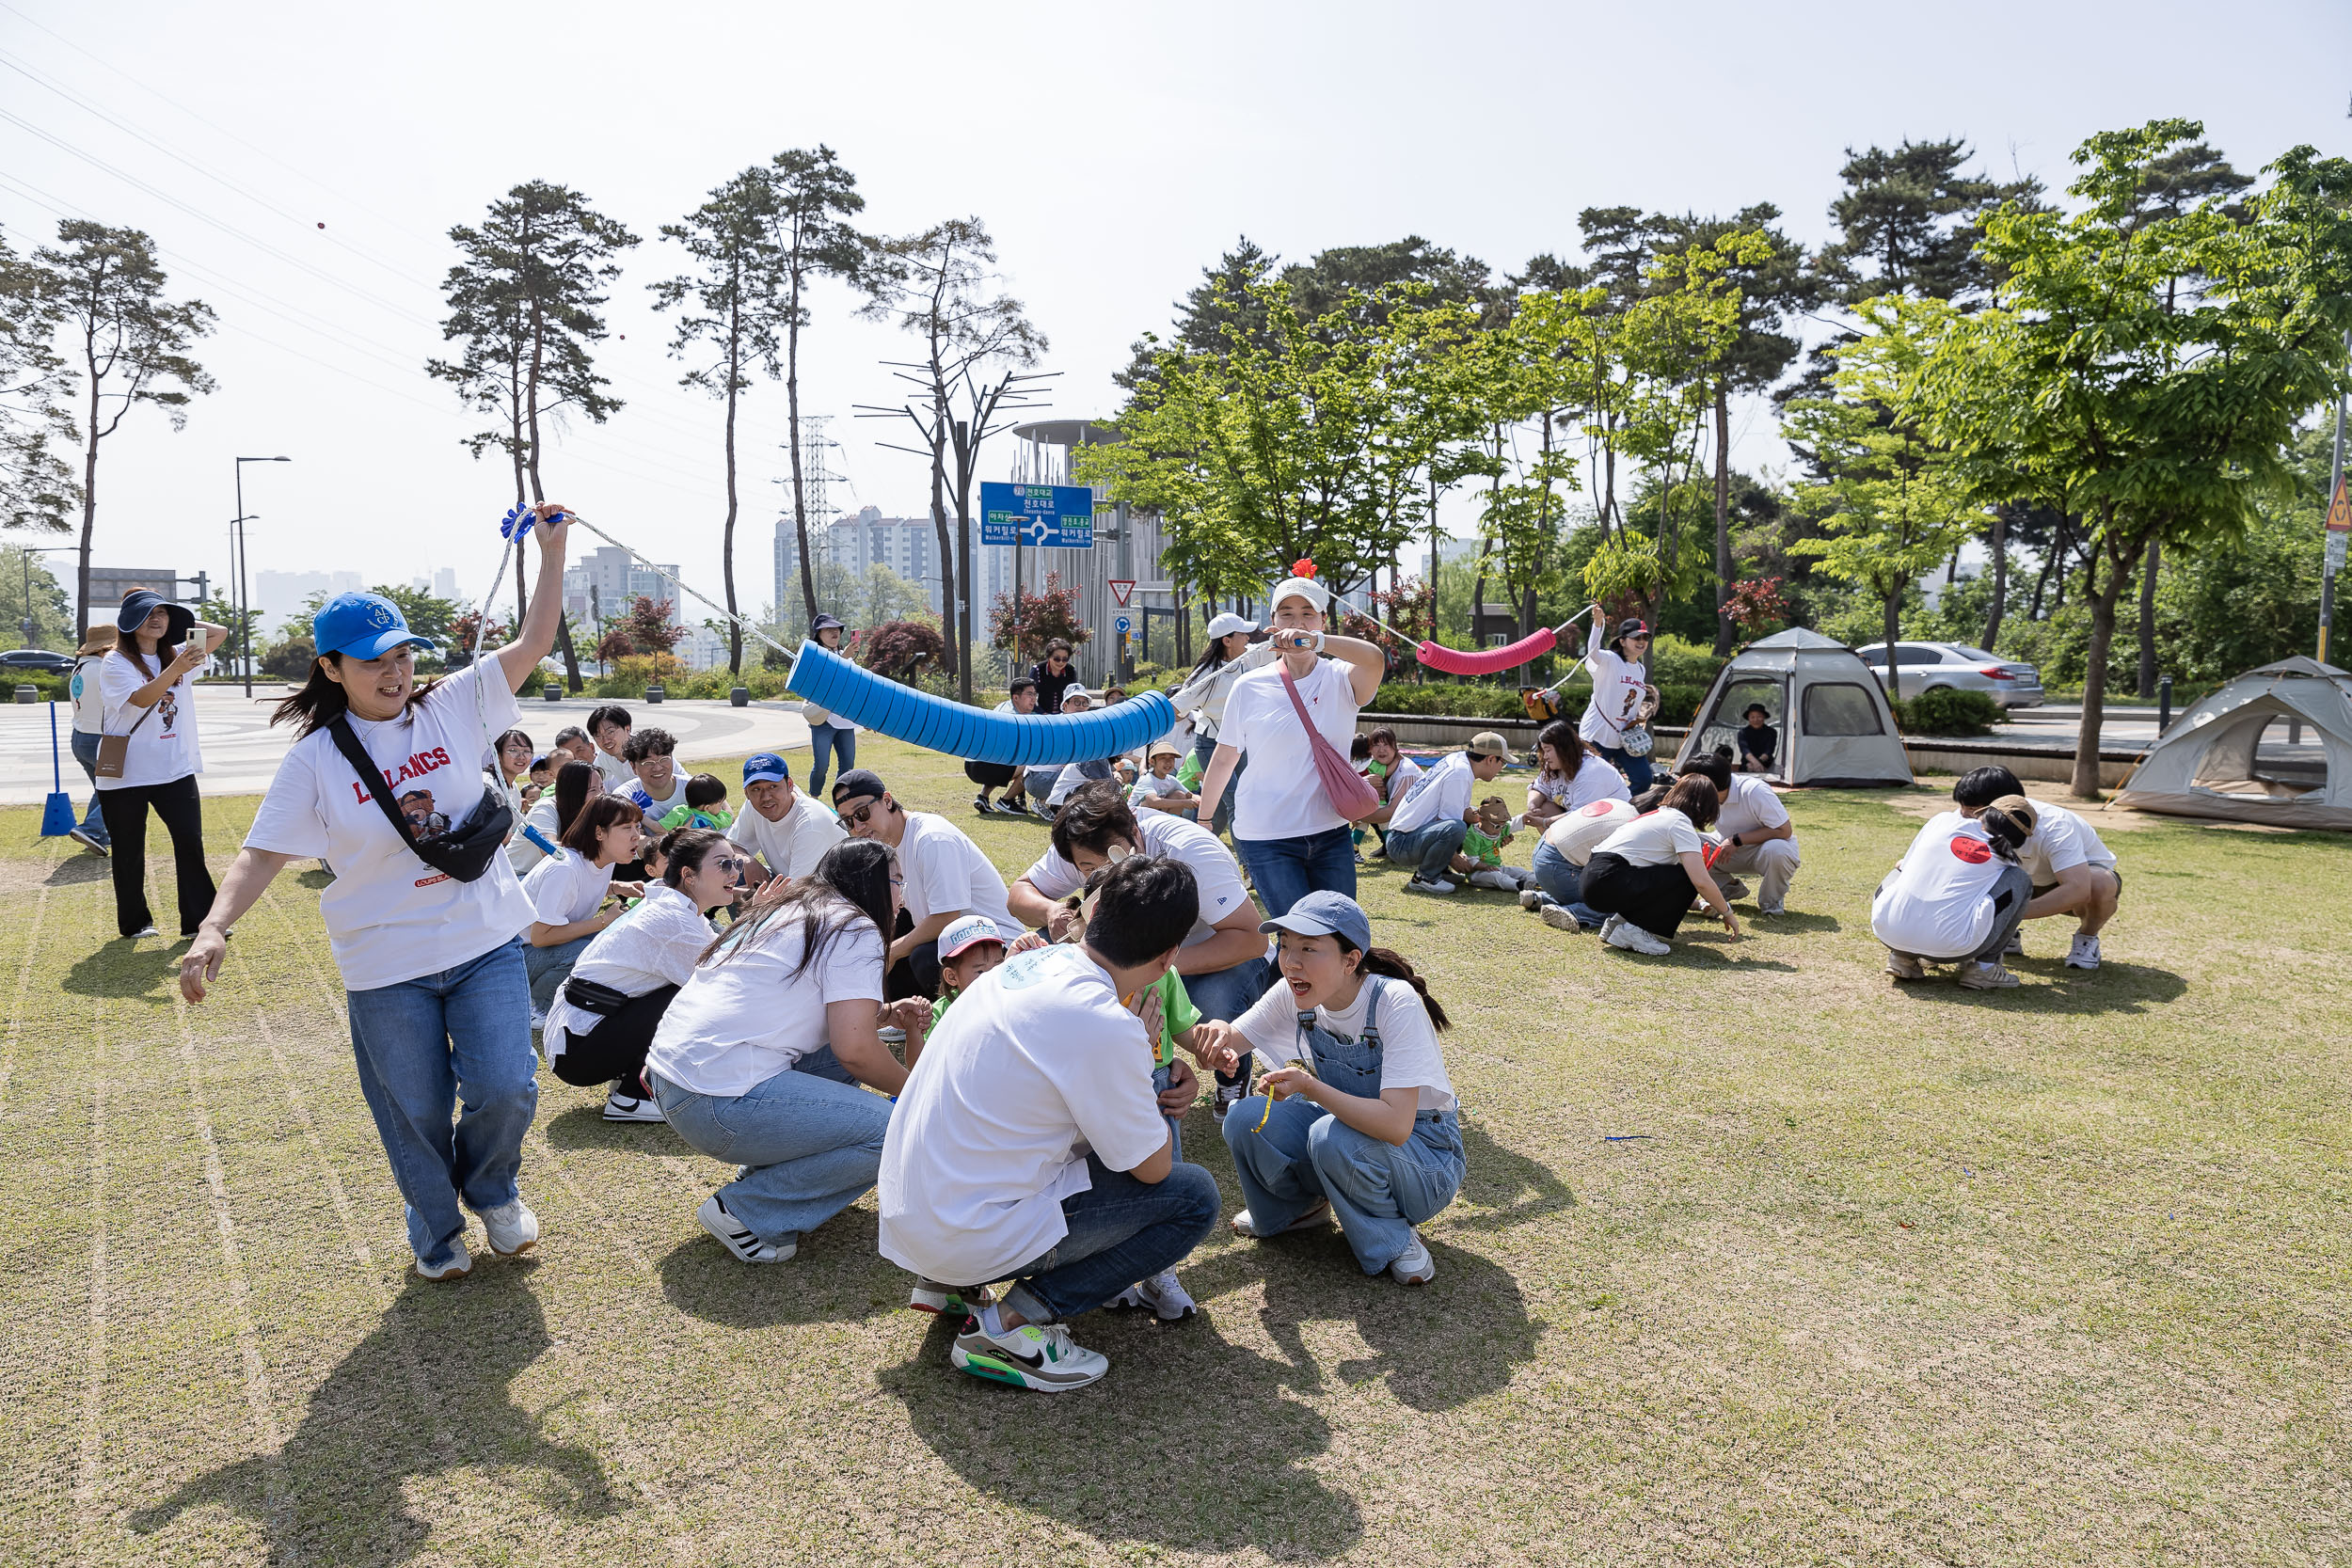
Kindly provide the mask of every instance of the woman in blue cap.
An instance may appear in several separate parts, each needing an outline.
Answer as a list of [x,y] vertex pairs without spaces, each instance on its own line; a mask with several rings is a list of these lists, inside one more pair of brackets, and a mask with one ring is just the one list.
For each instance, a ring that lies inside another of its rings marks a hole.
[[119,933],[125,939],[157,935],[145,890],[147,819],[151,805],[171,837],[175,864],[181,937],[193,937],[214,903],[216,889],[205,862],[198,774],[203,771],[191,679],[228,636],[227,628],[198,621],[192,610],[145,588],[126,594],[116,621],[119,636],[115,652],[101,659],[98,674],[103,736],[126,738],[119,772],[94,778],[110,843]]
[[[519,936],[534,914],[501,846],[506,805],[481,773],[498,736],[520,719],[515,693],[552,646],[560,606],[568,518],[559,506],[537,508],[540,576],[516,641],[453,675],[420,686],[414,650],[434,644],[410,631],[398,606],[376,594],[347,593],[332,597],[312,620],[317,656],[305,687],[278,705],[272,720],[300,726],[180,974],[183,995],[196,1003],[221,970],[230,927],[292,859],[320,857],[335,868],[320,907],[344,988],[359,1081],[403,1197],[418,1273],[430,1280],[462,1276],[471,1266],[461,1203],[481,1217],[492,1251],[510,1256],[535,1244],[540,1229],[517,1190],[521,1147],[537,1101],[528,976]],[[425,791],[449,826],[398,827],[354,758],[358,752],[380,775],[381,800]]]
[[1423,1285],[1435,1275],[1434,1260],[1416,1228],[1452,1204],[1467,1171],[1457,1105],[1436,1035],[1451,1022],[1409,961],[1372,943],[1369,917],[1351,897],[1314,891],[1260,929],[1279,933],[1281,981],[1232,1024],[1263,1063],[1288,1063],[1262,1078],[1263,1094],[1241,1101],[1222,1125],[1248,1206],[1230,1222],[1237,1235],[1263,1239],[1340,1220],[1349,1246],[1366,1275],[1387,1272],[1404,1285]]

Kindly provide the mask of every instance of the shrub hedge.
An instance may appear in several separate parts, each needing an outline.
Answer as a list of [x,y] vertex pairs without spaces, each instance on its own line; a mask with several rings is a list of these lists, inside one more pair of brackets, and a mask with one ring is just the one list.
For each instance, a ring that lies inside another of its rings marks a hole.
[[1917,698],[1894,705],[1896,721],[1901,732],[1949,737],[1972,737],[1991,735],[2005,712],[1994,697],[1981,691],[1939,688],[1923,691]]

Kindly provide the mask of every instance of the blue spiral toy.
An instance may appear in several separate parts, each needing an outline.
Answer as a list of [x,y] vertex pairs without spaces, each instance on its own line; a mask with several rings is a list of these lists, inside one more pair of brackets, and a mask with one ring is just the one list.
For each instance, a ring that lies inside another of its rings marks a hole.
[[808,704],[892,737],[964,759],[998,765],[1056,766],[1109,758],[1139,748],[1173,729],[1177,717],[1166,694],[1156,691],[1096,711],[1069,715],[1018,715],[977,709],[890,681],[808,640],[797,654],[789,684]]

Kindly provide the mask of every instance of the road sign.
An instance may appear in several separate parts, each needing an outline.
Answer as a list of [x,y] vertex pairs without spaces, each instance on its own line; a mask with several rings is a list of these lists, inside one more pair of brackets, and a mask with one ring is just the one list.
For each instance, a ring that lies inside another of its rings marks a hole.
[[2326,519],[2326,528],[2332,533],[2340,535],[2352,530],[2352,480],[2340,481]]
[[993,546],[1025,545],[1035,547],[1090,549],[1093,546],[1094,498],[1090,487],[1039,485],[982,482],[980,544]]
[[1125,634],[1131,631],[1132,627],[1131,618],[1122,614],[1115,619],[1115,629],[1121,634]]
[[1108,584],[1117,605],[1120,608],[1127,608],[1130,604],[1136,581],[1133,579],[1108,579]]
[[2331,531],[2328,533],[2325,555],[2325,568],[2330,573],[2341,571],[2345,563],[2347,538],[2352,536],[2344,531]]

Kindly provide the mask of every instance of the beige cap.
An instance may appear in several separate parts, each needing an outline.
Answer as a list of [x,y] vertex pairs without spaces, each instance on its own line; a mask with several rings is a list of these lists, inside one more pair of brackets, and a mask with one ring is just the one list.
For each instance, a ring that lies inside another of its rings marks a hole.
[[1154,758],[1164,754],[1181,757],[1184,753],[1182,748],[1168,740],[1164,739],[1153,743],[1149,749],[1146,759]]
[[1512,753],[1506,741],[1497,732],[1479,732],[1470,738],[1467,749],[1472,755],[1499,756],[1507,760]]

